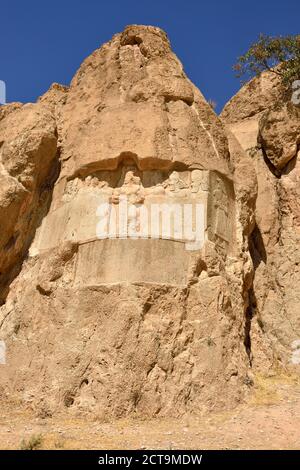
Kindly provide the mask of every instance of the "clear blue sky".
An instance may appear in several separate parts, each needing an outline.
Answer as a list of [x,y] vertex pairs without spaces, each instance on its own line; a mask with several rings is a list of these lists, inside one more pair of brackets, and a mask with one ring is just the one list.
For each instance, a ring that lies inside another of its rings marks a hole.
[[35,101],[37,97],[45,92],[53,82],[68,84],[84,58],[114,34],[121,31],[129,24],[142,24],[159,26],[167,32],[174,50],[183,63],[186,73],[201,90],[207,99],[216,100],[219,111],[229,98],[239,89],[240,85],[231,68],[238,56],[244,53],[260,32],[272,35],[300,34],[300,0],[204,0],[153,0],[149,1],[119,0],[0,0],[0,24],[1,52],[0,80],[5,80],[7,89],[7,101]]

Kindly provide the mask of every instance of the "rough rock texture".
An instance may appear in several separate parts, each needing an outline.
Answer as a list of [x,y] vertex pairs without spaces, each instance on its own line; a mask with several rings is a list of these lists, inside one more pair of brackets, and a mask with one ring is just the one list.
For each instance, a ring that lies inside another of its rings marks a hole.
[[[0,255],[3,305],[0,309],[0,339],[6,343],[7,362],[1,366],[0,384],[2,397],[13,399],[50,413],[63,408],[92,412],[100,417],[121,416],[136,413],[145,416],[174,415],[236,404],[251,387],[251,346],[249,313],[253,300],[253,267],[248,244],[255,226],[256,177],[251,158],[244,151],[232,133],[228,132],[198,90],[187,78],[177,57],[172,53],[166,34],[156,27],[130,26],[86,59],[73,79],[69,89],[55,85],[35,104],[1,106],[0,136],[1,150],[1,193],[0,198],[1,222]],[[157,239],[111,239],[97,236],[93,220],[99,202],[109,203],[119,212],[124,197],[128,198],[130,208],[129,227],[140,226],[142,210],[155,202],[200,205],[203,228],[197,249],[189,251],[183,243],[192,241],[173,231],[171,236],[164,236],[161,228]],[[266,169],[270,192],[274,198],[277,193],[273,184],[273,175]],[[294,182],[289,181],[286,191],[297,191]],[[275,205],[269,223],[278,220]],[[264,140],[271,138],[265,125]],[[285,316],[277,311],[276,322]],[[278,301],[270,296],[269,303]]]
[[119,161],[128,155],[135,159],[139,168],[144,170],[170,168],[176,164],[184,167],[194,165],[208,169],[218,169],[226,175],[229,156],[226,139],[220,122],[197,88],[188,80],[177,57],[172,53],[166,34],[157,28],[142,28],[138,26],[132,26],[116,36],[86,59],[72,81],[64,111],[63,142],[62,160],[63,164],[61,176],[85,175],[96,169],[116,169]]
[[32,240],[35,229],[45,212],[52,190],[54,180],[58,173],[57,130],[57,124],[53,109],[44,102],[23,105],[14,103],[1,107],[0,114],[0,213],[1,221],[0,244],[0,304],[5,294],[7,283],[15,272],[26,253]]
[[274,168],[274,173],[280,177],[280,173],[284,168],[297,154],[300,141],[300,108],[292,104],[292,102],[284,103],[279,102],[276,106],[271,107],[268,111],[263,114],[259,122],[259,142],[266,158]]
[[252,367],[265,371],[273,370],[279,367],[299,369],[300,319],[299,315],[300,295],[300,272],[299,268],[300,256],[299,248],[300,234],[299,202],[300,192],[299,182],[300,178],[299,148],[300,136],[300,107],[294,105],[279,86],[277,77],[269,73],[265,73],[259,78],[253,80],[239,91],[237,95],[224,107],[221,117],[239,141],[243,148],[251,158],[256,170],[258,185],[258,193],[255,212],[256,226],[250,238],[250,245],[255,271],[250,307],[248,313],[251,344]]

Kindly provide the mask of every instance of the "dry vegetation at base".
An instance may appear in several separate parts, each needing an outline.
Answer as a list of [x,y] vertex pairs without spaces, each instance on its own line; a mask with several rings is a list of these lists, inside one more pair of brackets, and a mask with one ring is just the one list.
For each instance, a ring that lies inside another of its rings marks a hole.
[[298,449],[300,441],[300,384],[297,378],[289,376],[279,377],[257,377],[253,392],[247,404],[241,405],[232,411],[216,412],[200,417],[186,416],[180,419],[157,419],[153,420],[125,419],[105,423],[82,416],[63,415],[41,418],[20,409],[3,407],[0,428],[0,449],[38,448],[45,449],[208,449]]

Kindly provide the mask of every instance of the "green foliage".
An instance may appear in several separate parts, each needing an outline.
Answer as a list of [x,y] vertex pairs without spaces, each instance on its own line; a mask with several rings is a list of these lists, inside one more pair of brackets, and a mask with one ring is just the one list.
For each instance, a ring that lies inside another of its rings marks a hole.
[[233,67],[238,77],[246,76],[247,79],[258,76],[265,71],[269,71],[281,77],[282,81],[285,86],[290,86],[294,80],[300,80],[300,35],[280,37],[272,37],[261,34],[258,41],[252,45],[244,55],[238,58],[237,64]]

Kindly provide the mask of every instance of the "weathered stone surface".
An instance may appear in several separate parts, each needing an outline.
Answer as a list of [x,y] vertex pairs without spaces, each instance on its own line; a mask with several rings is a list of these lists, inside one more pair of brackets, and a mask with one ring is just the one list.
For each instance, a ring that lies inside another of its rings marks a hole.
[[[54,411],[66,408],[93,413],[104,418],[136,413],[144,416],[175,415],[236,404],[249,389],[251,352],[248,313],[252,298],[253,267],[248,244],[248,240],[255,226],[256,177],[251,160],[184,73],[180,62],[172,52],[165,32],[153,27],[130,26],[86,59],[75,76],[69,90],[56,84],[35,105],[4,107],[5,139],[2,149],[4,193],[0,200],[8,214],[13,213],[5,229],[10,238],[23,220],[19,216],[18,198],[29,192],[31,202],[26,204],[26,214],[33,213],[29,240],[25,225],[21,225],[20,252],[24,260],[19,274],[12,279],[0,310],[0,338],[7,344],[7,362],[0,375],[1,395],[18,399],[34,408]],[[155,237],[152,232],[154,219],[151,210],[155,204],[176,207],[181,217],[171,216],[170,233],[164,229],[164,216],[160,220]],[[118,222],[116,237],[111,237],[108,230],[114,214],[120,214],[124,200],[128,203],[125,221]],[[51,196],[40,212],[38,196],[46,183]],[[13,125],[22,143],[14,145],[10,157],[8,141],[16,136],[8,127]],[[196,225],[198,215],[201,227],[198,237],[184,231]],[[120,222],[127,230],[134,230],[136,236],[120,236]],[[183,218],[185,205],[191,207],[191,218]],[[14,125],[9,118],[25,112],[22,122],[13,117]],[[53,168],[57,172],[53,192],[51,184]],[[145,213],[150,217],[147,228]],[[15,253],[10,262],[15,264]]]
[[276,170],[282,170],[287,164],[291,160],[296,157],[300,142],[300,109],[291,102],[286,103],[279,103],[271,108],[269,111],[263,114],[259,122],[259,141],[266,156],[266,157]]
[[0,134],[0,179],[1,183],[0,196],[0,213],[1,221],[0,244],[0,290],[5,290],[6,283],[9,276],[10,270],[14,270],[28,249],[34,235],[35,229],[45,212],[51,192],[51,188],[58,169],[56,120],[53,114],[46,104],[31,104],[23,105],[13,104],[1,107]]
[[157,28],[134,26],[126,29],[86,59],[72,81],[64,111],[63,148],[62,154],[63,166],[61,176],[86,175],[96,170],[105,169],[116,169],[120,160],[129,156],[133,158],[141,169],[169,169],[175,164],[187,167],[198,166],[228,174],[228,149],[226,139],[220,122],[201,94],[185,75],[181,64],[170,48],[169,42],[164,32]]
[[272,107],[280,98],[285,93],[281,84],[280,79],[277,74],[264,72],[259,77],[252,80],[245,84],[235,96],[233,96],[225,106],[222,112],[222,117],[225,122],[235,123],[237,124],[242,122],[246,119],[256,116]]
[[[254,368],[273,372],[280,367],[297,369],[297,365],[293,358],[300,337],[299,322],[300,283],[299,270],[299,173],[298,148],[300,136],[299,107],[293,105],[282,92],[273,74],[264,74],[262,79],[255,79],[243,88],[225,107],[221,116],[254,163],[258,182],[258,193],[255,212],[256,226],[250,238],[250,246],[255,269],[249,312],[249,322],[252,362]],[[265,87],[260,86],[263,80]],[[252,111],[249,107],[253,103]]]

